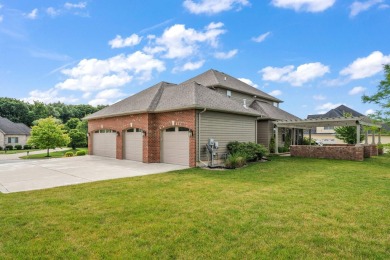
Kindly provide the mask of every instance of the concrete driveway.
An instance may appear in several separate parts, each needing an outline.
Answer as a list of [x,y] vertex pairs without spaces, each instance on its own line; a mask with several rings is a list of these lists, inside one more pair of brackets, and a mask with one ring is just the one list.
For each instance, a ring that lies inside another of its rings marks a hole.
[[124,160],[119,160],[96,156],[86,156],[40,160],[5,160],[0,162],[0,192],[6,193],[44,189],[49,188],[112,179],[139,176],[161,173],[176,170],[186,169],[186,166],[159,163],[153,164],[147,164],[139,162]]

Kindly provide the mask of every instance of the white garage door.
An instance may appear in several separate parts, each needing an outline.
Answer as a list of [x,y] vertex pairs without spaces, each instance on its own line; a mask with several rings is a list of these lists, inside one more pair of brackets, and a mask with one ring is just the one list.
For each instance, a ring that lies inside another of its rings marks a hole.
[[124,141],[124,155],[125,159],[137,161],[143,161],[143,139],[142,130],[138,128],[133,128],[135,129],[130,129],[125,132]]
[[181,127],[173,127],[167,129],[162,132],[161,157],[161,162],[166,163],[182,165],[189,166],[189,129]]
[[93,137],[93,155],[95,155],[107,157],[116,158],[116,138],[117,134],[115,131],[111,130],[106,130],[102,129],[104,130],[99,130],[94,132]]

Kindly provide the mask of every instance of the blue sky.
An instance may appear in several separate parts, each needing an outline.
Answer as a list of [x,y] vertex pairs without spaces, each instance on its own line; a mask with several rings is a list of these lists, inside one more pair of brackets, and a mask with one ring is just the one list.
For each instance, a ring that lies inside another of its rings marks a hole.
[[158,1],[145,0],[119,1],[99,1],[95,0],[77,1],[38,0],[30,1],[0,0],[0,96],[22,99],[29,102],[39,100],[47,103],[59,101],[71,104],[110,104],[162,81],[178,83],[212,68],[227,73],[283,100],[282,108],[302,118],[310,114],[323,113],[340,104],[344,104],[362,113],[375,111],[378,107],[372,104],[362,104],[361,95],[375,93],[378,83],[383,77],[382,64],[390,63],[390,0],[366,0],[356,1],[342,0],[180,0]]

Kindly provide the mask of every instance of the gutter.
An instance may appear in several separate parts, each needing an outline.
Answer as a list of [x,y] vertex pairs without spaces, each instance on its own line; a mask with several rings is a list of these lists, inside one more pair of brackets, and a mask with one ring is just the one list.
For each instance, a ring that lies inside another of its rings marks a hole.
[[201,125],[201,114],[205,112],[206,112],[207,109],[205,107],[204,110],[200,112],[199,111],[198,118],[198,154],[199,162],[206,166],[208,166],[208,164],[202,161],[201,160],[201,146],[200,141]]

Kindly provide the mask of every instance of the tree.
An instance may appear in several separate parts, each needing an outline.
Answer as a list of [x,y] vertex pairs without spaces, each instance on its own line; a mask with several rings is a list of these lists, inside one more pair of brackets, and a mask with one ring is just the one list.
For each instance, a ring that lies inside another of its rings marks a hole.
[[61,147],[65,146],[70,142],[70,138],[64,131],[64,125],[60,124],[57,119],[51,117],[46,118],[37,120],[37,125],[32,127],[31,136],[28,141],[29,145],[35,146],[41,149],[47,149],[47,157],[49,157],[49,149],[53,149],[57,147]]
[[76,129],[81,122],[81,120],[77,118],[70,118],[65,124],[65,126],[66,130],[71,131],[69,130]]
[[70,141],[69,145],[71,146],[73,150],[77,148],[75,147],[84,147],[87,145],[87,141],[86,134],[83,133],[76,129],[72,129],[68,132],[69,138],[70,136]]
[[[345,126],[341,127],[336,127],[335,130],[336,134],[336,138],[344,141],[345,143],[350,144],[356,144],[357,142],[357,131],[356,126]],[[362,134],[360,134],[360,140],[363,141],[364,139],[364,135]],[[363,133],[362,129],[361,132],[362,133]]]
[[390,64],[385,64],[384,67],[385,75],[385,79],[381,81],[380,82],[378,87],[377,88],[377,93],[371,96],[363,95],[362,99],[364,103],[372,103],[379,104],[382,108],[384,110],[379,111],[377,117],[381,117],[382,121],[390,122]]
[[8,119],[13,122],[18,123],[23,123],[27,125],[31,125],[32,120],[29,119],[29,108],[28,104],[22,101],[15,99],[11,98],[1,97],[0,100],[0,116],[1,116]]
[[[335,127],[336,138],[344,141],[345,143],[350,144],[357,144],[357,131],[356,126],[343,126],[341,127]],[[363,130],[361,126],[360,127],[360,141],[363,141],[364,139]],[[352,114],[350,113],[343,113],[343,116],[347,118],[352,117]]]

